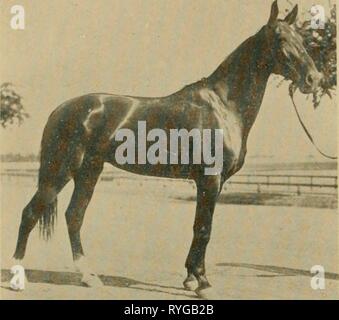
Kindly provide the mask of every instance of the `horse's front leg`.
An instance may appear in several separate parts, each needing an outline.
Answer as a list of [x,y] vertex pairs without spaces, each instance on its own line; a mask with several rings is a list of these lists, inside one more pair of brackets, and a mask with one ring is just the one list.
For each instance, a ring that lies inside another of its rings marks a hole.
[[82,282],[91,287],[97,287],[103,285],[97,274],[93,272],[86,259],[85,259],[80,236],[80,232],[83,222],[85,213],[93,194],[95,186],[103,169],[103,161],[100,159],[85,157],[84,161],[74,178],[74,185],[75,185],[72,197],[66,212],[66,219],[73,257],[75,267],[77,272],[82,273]]
[[210,238],[211,233],[212,221],[215,205],[220,192],[221,180],[220,176],[203,176],[197,183],[197,203],[195,220],[193,229],[194,233],[193,239],[185,265],[187,269],[188,275],[184,283],[185,289],[192,289],[195,278],[198,282],[198,286],[195,291],[200,297],[207,298],[208,290],[211,286],[207,280],[205,266],[205,256],[206,248]]

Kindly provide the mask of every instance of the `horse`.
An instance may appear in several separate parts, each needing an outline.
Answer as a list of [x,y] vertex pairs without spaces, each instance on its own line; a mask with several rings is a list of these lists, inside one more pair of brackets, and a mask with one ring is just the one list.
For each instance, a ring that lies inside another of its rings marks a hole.
[[[187,275],[183,283],[183,289],[194,290],[199,297],[208,298],[212,288],[206,276],[205,259],[206,248],[211,236],[213,212],[224,183],[243,166],[247,149],[247,138],[261,106],[268,80],[271,74],[280,75],[289,80],[303,93],[316,92],[322,77],[305,48],[301,37],[292,29],[298,13],[297,5],[282,19],[278,19],[279,10],[277,1],[273,1],[269,20],[257,33],[246,40],[229,55],[211,75],[187,86],[172,94],[164,97],[139,97],[101,93],[87,94],[64,102],[51,113],[44,129],[41,143],[40,164],[37,191],[23,210],[14,258],[20,260],[24,258],[29,234],[38,222],[45,238],[49,239],[52,233],[57,207],[57,195],[70,180],[74,180],[74,190],[68,207],[65,214],[74,263],[82,274],[82,280],[89,285],[96,283],[98,276],[86,269],[80,233],[86,209],[91,199],[95,186],[102,171],[104,163],[108,163],[118,168],[137,174],[167,178],[188,179],[195,182],[197,191],[196,211],[193,229],[193,238],[185,264]],[[184,129],[188,130],[221,129],[223,133],[223,160],[220,172],[212,175],[204,175],[204,169],[210,165],[202,161],[199,165],[191,161],[187,163],[167,164],[142,162],[134,164],[121,164],[116,161],[114,153],[120,144],[114,139],[119,129],[126,128],[136,132],[138,121],[146,121],[148,131],[158,127],[168,132],[172,129]]]

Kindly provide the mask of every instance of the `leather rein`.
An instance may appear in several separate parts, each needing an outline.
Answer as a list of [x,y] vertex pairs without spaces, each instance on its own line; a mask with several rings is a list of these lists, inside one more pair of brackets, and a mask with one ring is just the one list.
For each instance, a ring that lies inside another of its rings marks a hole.
[[292,84],[289,88],[289,94],[292,101],[293,107],[294,105],[294,109],[297,115],[297,117],[303,129],[310,141],[319,153],[325,157],[329,159],[336,160],[337,158],[337,156],[331,156],[325,153],[318,147],[309,131],[303,121],[298,111],[298,109],[294,100],[293,96],[296,89]]

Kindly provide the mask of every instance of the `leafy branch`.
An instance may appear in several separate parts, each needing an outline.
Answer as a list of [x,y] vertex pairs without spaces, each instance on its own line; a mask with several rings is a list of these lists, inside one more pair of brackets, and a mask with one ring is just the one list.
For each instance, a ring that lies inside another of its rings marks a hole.
[[3,83],[0,87],[0,120],[1,126],[5,128],[9,124],[13,124],[16,120],[19,125],[24,121],[24,119],[29,117],[29,115],[24,109],[22,102],[22,97],[14,91],[12,83]]

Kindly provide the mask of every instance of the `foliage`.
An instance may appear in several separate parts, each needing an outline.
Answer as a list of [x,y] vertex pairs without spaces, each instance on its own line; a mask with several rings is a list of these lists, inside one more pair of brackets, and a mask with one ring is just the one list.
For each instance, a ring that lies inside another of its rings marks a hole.
[[324,78],[317,93],[313,95],[313,101],[314,107],[317,107],[320,103],[322,97],[326,94],[332,97],[332,91],[336,91],[337,81],[337,63],[336,40],[337,31],[336,30],[336,6],[334,5],[330,12],[330,17],[326,20],[324,29],[313,30],[310,21],[296,22],[295,25],[296,30],[300,33],[304,40],[304,45],[307,51],[314,61],[318,70],[323,74]]
[[3,83],[0,87],[0,100],[1,104],[0,115],[0,120],[2,127],[6,127],[9,124],[13,124],[16,120],[20,125],[25,118],[29,117],[28,113],[26,113],[22,104],[22,97],[14,91],[12,84],[8,83]]

